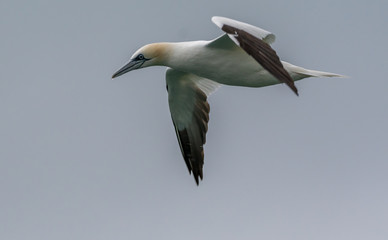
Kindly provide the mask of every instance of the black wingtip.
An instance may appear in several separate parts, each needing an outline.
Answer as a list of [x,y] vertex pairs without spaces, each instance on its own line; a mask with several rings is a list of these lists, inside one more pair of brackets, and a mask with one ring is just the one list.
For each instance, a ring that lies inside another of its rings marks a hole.
[[199,181],[198,176],[193,177],[195,178],[196,184],[198,187],[199,185]]
[[287,82],[286,85],[297,95],[295,96],[299,96],[298,90],[295,85],[294,81],[291,79],[292,80],[291,82]]
[[197,186],[199,186],[199,178],[202,182],[203,178],[202,169],[198,170],[200,171],[195,171],[191,172],[193,173],[193,176],[195,180]]
[[291,88],[296,95],[297,96],[299,97],[298,89],[294,86],[294,88]]

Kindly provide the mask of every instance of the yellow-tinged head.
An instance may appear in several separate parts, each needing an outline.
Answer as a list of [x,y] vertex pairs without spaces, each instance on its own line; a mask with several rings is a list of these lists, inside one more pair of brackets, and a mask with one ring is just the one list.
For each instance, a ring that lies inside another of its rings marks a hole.
[[142,47],[135,52],[130,59],[130,61],[121,68],[115,73],[113,74],[112,79],[133,70],[157,65],[164,65],[164,63],[168,54],[169,47],[169,43],[152,43],[154,44],[149,44]]

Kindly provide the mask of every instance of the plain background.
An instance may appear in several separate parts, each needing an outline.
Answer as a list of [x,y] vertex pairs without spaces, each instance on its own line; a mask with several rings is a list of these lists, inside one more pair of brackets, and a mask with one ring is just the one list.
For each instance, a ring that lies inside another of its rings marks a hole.
[[[296,239],[301,240],[388,239],[388,123],[387,40],[388,4],[385,0],[354,1],[281,0],[197,1],[157,1],[27,0],[13,1],[1,0],[0,8],[0,240],[27,239],[180,239]],[[301,95],[297,98],[284,84],[263,88],[222,87],[210,97],[211,115],[205,153],[204,179],[198,188],[188,173],[180,152],[169,114],[163,67],[157,67],[131,72],[111,82],[110,76],[126,62],[135,50],[147,43],[164,41],[208,40],[218,37],[222,32],[209,20],[215,15],[229,17],[259,26],[274,33],[277,37],[274,47],[283,60],[308,68],[333,72],[350,76],[344,79],[324,78],[302,80],[296,84]]]

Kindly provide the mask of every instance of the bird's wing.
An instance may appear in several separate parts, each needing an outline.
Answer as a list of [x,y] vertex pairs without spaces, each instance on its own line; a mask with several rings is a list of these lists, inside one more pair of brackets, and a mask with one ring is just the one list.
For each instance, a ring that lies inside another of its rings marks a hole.
[[[275,39],[274,35],[264,30],[254,26],[234,20],[222,17],[213,17],[212,21],[226,33],[232,41],[242,48],[246,52],[250,55],[265,69],[281,82],[286,83],[298,96],[298,91],[294,84],[294,81],[284,67],[275,51],[271,47],[268,43],[272,43]],[[222,36],[209,43],[209,46],[220,45],[226,45],[227,39]]]
[[172,69],[168,69],[166,73],[166,80],[168,95],[168,100],[172,119],[182,154],[190,174],[192,171],[196,182],[199,185],[199,178],[203,179],[203,174],[202,170],[204,161],[204,155],[203,146],[206,141],[206,133],[208,128],[209,114],[210,108],[206,98],[220,86],[220,84],[210,80],[199,77],[193,74],[183,72]]
[[[275,37],[276,38],[274,34],[270,32],[255,26],[246,23],[223,17],[215,16],[211,18],[214,24],[215,23],[218,27],[222,29],[223,25],[226,25],[233,26],[250,34],[255,37],[260,39],[269,44],[271,44],[275,41]],[[238,42],[235,43],[239,44]]]

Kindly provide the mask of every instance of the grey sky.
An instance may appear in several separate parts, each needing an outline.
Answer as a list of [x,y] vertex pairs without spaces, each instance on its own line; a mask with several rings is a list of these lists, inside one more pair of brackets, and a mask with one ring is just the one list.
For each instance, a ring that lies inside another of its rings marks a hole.
[[[0,2],[0,147],[0,239],[175,239],[296,239],[300,240],[387,239],[388,235],[388,139],[387,26],[388,4],[384,0],[360,1],[318,1],[290,0],[237,1],[228,4],[224,1],[117,1],[4,1]],[[274,47],[282,59],[303,67],[352,76],[346,79],[308,79],[296,82],[301,97],[297,97],[284,85],[255,89],[222,86],[209,100],[211,107],[209,129],[205,151],[204,179],[198,188],[188,173],[180,152],[169,114],[163,67],[157,67],[131,72],[113,81],[109,80],[112,73],[125,63],[137,48],[147,43],[164,41],[209,40],[222,33],[209,19],[215,15],[229,17],[256,25],[274,33],[277,37]]]

